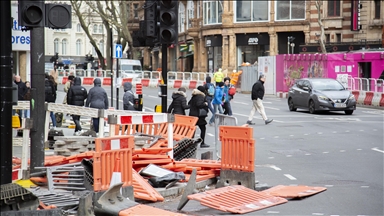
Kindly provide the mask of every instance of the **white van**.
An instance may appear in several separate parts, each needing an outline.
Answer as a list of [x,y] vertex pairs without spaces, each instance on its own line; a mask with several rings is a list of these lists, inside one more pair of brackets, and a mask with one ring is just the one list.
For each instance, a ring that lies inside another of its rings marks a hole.
[[142,68],[141,63],[139,60],[129,59],[119,59],[119,70],[122,78],[134,78],[139,77],[140,79],[142,72]]

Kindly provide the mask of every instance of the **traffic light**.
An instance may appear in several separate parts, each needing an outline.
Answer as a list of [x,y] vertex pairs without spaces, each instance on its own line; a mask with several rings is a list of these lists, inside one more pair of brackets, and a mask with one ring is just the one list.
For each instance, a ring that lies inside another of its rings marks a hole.
[[71,9],[71,5],[63,4],[46,4],[45,7],[45,15],[46,13],[45,20],[45,27],[51,28],[54,29],[63,29],[70,28],[72,27],[72,23],[71,18],[72,18]]
[[22,26],[31,28],[40,27],[44,27],[45,8],[44,1],[29,1],[19,0],[18,11],[18,15],[19,25]]
[[144,14],[146,37],[156,37],[158,34],[158,22],[157,20],[158,16],[157,1],[155,0],[147,0],[144,7],[145,9]]
[[178,0],[160,0],[162,1],[158,1],[158,2],[160,6],[160,15],[159,13],[160,21],[160,43],[163,44],[177,44],[178,40]]

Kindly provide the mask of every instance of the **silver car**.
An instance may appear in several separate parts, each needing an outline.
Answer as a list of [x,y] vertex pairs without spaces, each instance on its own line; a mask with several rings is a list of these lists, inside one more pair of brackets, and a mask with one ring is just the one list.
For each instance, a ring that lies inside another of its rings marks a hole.
[[288,106],[290,111],[296,111],[297,108],[308,109],[312,115],[318,111],[344,111],[346,115],[351,115],[356,108],[356,100],[353,94],[344,87],[341,83],[334,79],[326,78],[305,78],[296,80],[295,84],[289,89],[288,96]]

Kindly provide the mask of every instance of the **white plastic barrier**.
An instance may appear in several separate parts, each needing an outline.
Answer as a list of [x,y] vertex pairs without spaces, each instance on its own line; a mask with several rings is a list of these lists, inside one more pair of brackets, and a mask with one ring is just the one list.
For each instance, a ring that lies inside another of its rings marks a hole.
[[366,91],[358,91],[360,92],[359,95],[357,102],[357,104],[363,105],[364,103],[364,102],[366,95]]
[[374,96],[372,100],[372,106],[380,106],[380,102],[382,93],[380,92],[374,92]]

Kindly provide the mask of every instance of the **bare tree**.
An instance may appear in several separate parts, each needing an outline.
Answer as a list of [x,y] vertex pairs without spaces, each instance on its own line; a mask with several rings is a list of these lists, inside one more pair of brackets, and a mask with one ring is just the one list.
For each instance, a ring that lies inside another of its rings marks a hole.
[[324,27],[322,20],[323,20],[322,16],[323,8],[323,0],[316,0],[315,2],[316,10],[317,8],[318,18],[318,22],[321,31],[319,40],[322,53],[327,53],[324,41],[325,36]]

